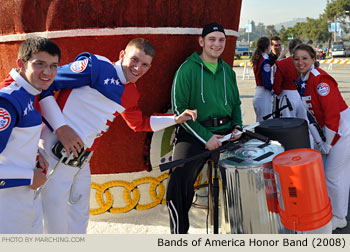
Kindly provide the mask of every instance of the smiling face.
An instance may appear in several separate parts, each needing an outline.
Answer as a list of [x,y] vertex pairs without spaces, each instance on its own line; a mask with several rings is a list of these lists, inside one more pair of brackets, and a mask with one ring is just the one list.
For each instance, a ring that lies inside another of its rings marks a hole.
[[310,69],[315,62],[315,58],[311,56],[309,52],[305,50],[300,49],[296,49],[293,56],[293,61],[296,68],[298,72],[302,74],[306,74]]
[[40,51],[40,52],[33,54],[29,60],[25,62],[21,59],[17,59],[17,64],[20,69],[20,75],[29,83],[35,88],[39,90],[44,90],[48,88],[52,83],[56,75],[59,62],[59,55],[52,55],[44,51]]
[[199,37],[199,43],[200,45],[203,49],[201,56],[202,59],[208,62],[210,62],[215,63],[221,55],[223,52],[225,48],[226,40],[225,34],[222,32],[216,31],[208,34],[203,38],[204,37]]
[[129,82],[136,83],[139,78],[140,78],[150,69],[153,58],[145,53],[144,50],[138,48],[133,46],[121,51],[119,57],[121,61],[122,69],[125,76],[127,82]]

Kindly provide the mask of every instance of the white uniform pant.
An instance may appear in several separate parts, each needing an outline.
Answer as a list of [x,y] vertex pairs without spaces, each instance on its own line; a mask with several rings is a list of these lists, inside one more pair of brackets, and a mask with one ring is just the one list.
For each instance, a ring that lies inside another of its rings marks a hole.
[[[44,222],[44,233],[55,234],[60,234],[77,233],[82,234],[86,233],[89,218],[91,181],[90,167],[87,165],[82,169],[74,179],[75,174],[76,175],[80,168],[61,164],[55,169],[55,171],[43,189],[41,194]],[[43,127],[42,136],[39,145],[39,149],[49,164],[49,172],[57,164],[58,160],[51,151],[52,146],[57,142],[57,138],[47,127]],[[74,181],[72,200],[75,201],[81,196],[80,200],[73,204],[69,203],[71,188],[73,184],[73,179]]]
[[264,116],[272,113],[272,107],[273,99],[270,91],[261,86],[257,86],[253,101],[254,110],[256,115],[256,122],[260,122],[264,120],[263,118]]
[[[79,169],[79,168],[61,164],[56,169],[54,173],[42,191],[41,196],[44,220],[44,233],[54,234],[71,233],[69,234],[77,233],[82,234],[86,233],[89,217],[89,205],[91,185],[91,178],[89,165],[86,165],[78,174],[75,178],[73,186],[73,180]],[[54,158],[50,158],[48,159],[51,168],[58,162]],[[71,188],[73,193],[71,199],[74,203],[76,201],[78,202],[73,204],[69,202],[70,198]]]
[[350,133],[346,136],[342,136],[338,141],[331,149],[329,155],[322,155],[324,166],[328,192],[331,202],[333,215],[334,215],[340,218],[346,218],[348,211],[349,200],[350,180]]
[[43,232],[42,221],[42,212],[41,208],[40,199],[38,198],[34,201],[34,190],[30,189],[29,186],[21,186],[17,187],[2,189],[0,191],[0,234],[40,234]]

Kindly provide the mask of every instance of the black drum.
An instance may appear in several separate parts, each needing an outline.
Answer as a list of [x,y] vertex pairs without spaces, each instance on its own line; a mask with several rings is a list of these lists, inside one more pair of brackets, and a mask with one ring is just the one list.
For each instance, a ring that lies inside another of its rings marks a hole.
[[259,126],[255,128],[255,132],[263,135],[267,137],[271,140],[275,140],[281,143],[285,150],[285,151],[293,149],[302,148],[311,148],[308,128],[308,124],[306,120],[298,118],[275,118],[267,120],[261,122]]

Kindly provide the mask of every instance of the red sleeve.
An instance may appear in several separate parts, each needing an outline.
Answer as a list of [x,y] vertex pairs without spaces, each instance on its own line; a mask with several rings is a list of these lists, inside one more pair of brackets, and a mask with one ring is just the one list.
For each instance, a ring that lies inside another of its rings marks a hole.
[[274,77],[273,89],[276,94],[279,95],[280,95],[280,94],[282,90],[282,83],[283,77],[279,66],[276,61],[277,70]]
[[4,88],[8,86],[14,81],[10,75],[8,74],[5,79],[6,80],[3,80],[0,84],[0,89]]
[[335,132],[339,131],[338,130],[340,118],[340,114],[343,100],[340,93],[336,82],[332,78],[327,76],[328,75],[323,75],[317,83],[315,91],[320,102],[321,107],[321,111],[323,111],[324,123],[327,127]]
[[144,116],[143,113],[138,104],[138,101],[140,96],[135,84],[131,83],[125,85],[125,89],[123,93],[123,95],[121,99],[122,105],[125,109],[125,110],[121,115],[127,124],[132,130],[136,132],[143,131],[152,131],[150,124],[150,116]]
[[135,107],[130,107],[125,109],[125,110],[121,115],[127,124],[132,130],[136,132],[143,131],[152,131],[150,124],[150,116],[144,116],[141,110],[138,105],[133,106]]

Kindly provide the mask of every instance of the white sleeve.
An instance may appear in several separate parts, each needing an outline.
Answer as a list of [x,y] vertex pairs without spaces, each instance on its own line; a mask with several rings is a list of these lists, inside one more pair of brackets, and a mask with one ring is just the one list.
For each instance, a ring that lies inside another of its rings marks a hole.
[[175,115],[171,116],[151,116],[150,119],[150,126],[152,130],[153,131],[157,131],[171,126],[176,124],[175,119]]
[[30,179],[32,185],[34,174],[33,170],[29,169],[25,169],[16,167],[2,167],[0,170],[0,179],[15,179],[19,180],[24,179]]
[[326,143],[330,145],[332,145],[333,141],[336,136],[338,137],[342,136],[340,134],[330,129],[326,126],[324,126],[323,129],[326,139]]
[[272,86],[274,83],[274,77],[277,70],[277,66],[275,63],[271,68],[271,74],[270,78]]
[[42,115],[47,121],[53,129],[55,131],[62,126],[67,124],[66,123],[64,117],[54,97],[52,96],[47,96],[39,102],[41,109]]

